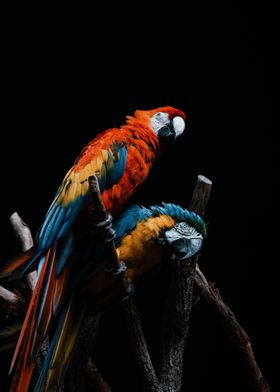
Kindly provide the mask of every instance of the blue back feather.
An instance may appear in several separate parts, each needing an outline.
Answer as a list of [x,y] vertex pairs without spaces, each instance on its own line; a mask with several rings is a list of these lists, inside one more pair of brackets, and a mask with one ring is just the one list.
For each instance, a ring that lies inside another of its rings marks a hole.
[[135,205],[130,205],[124,212],[114,223],[114,228],[116,235],[115,244],[118,245],[121,241],[124,235],[134,229],[138,223],[142,221],[147,219],[153,215],[153,211],[141,206]]

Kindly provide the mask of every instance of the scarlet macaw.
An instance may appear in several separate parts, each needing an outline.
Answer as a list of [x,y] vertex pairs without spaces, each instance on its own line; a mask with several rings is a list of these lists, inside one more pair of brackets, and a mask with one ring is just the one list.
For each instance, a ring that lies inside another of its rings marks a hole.
[[[156,267],[167,253],[174,254],[182,262],[186,262],[193,256],[199,252],[207,232],[205,223],[200,216],[177,205],[162,203],[162,205],[146,208],[134,205],[128,207],[116,221],[114,225],[116,236],[115,242],[119,259],[125,262],[126,267],[125,276],[129,282],[134,283],[146,273]],[[106,258],[103,245],[96,239],[92,241],[83,241],[77,245],[69,260],[73,268],[73,272],[68,282],[69,286],[66,291],[66,300],[57,320],[49,351],[34,392],[41,392],[44,381],[46,390],[59,391],[62,385],[69,361],[83,321],[86,315],[91,315],[99,311],[104,305],[118,297],[118,287],[115,278],[106,272]],[[80,270],[80,265],[82,265],[86,275]]]
[[181,110],[170,107],[162,107],[157,109],[146,111],[136,110],[133,116],[127,116],[126,123],[119,128],[110,129],[101,133],[96,137],[84,148],[72,167],[66,175],[48,211],[38,235],[38,242],[35,249],[8,263],[3,264],[0,269],[0,278],[12,276],[15,270],[20,271],[20,276],[38,267],[38,280],[31,299],[12,361],[10,372],[16,367],[15,373],[11,387],[11,392],[19,391],[23,392],[27,391],[34,368],[34,359],[53,319],[59,311],[70,271],[66,262],[74,247],[76,242],[85,236],[89,229],[89,225],[87,217],[90,200],[88,177],[93,174],[97,175],[105,208],[116,217],[138,187],[146,179],[153,164],[157,159],[168,142],[172,141],[184,131],[185,125],[185,115]]

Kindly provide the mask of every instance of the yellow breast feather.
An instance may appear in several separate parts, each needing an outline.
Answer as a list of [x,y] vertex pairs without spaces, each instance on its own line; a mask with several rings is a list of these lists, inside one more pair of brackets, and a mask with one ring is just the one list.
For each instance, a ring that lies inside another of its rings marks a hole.
[[145,272],[151,269],[160,262],[162,251],[162,247],[160,247],[152,240],[158,238],[162,229],[168,229],[174,226],[175,222],[174,219],[169,216],[163,215],[156,217],[151,217],[146,221],[138,223],[135,229],[128,235],[124,238],[118,248],[118,252],[120,259],[126,263],[127,267],[126,275],[130,281],[134,280]]

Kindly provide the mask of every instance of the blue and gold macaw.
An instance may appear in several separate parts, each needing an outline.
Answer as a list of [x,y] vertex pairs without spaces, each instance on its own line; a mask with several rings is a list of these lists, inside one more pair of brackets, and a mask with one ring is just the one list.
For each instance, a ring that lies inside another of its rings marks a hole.
[[[130,283],[135,284],[140,277],[157,266],[166,252],[177,255],[181,262],[185,262],[200,251],[206,232],[206,226],[200,216],[177,205],[164,203],[160,206],[154,206],[147,208],[134,205],[128,208],[116,221],[114,225],[116,236],[116,246],[119,259],[125,263],[126,267],[125,276]],[[84,239],[77,246],[68,260],[73,265],[72,274],[68,279],[69,285],[63,306],[59,312],[54,333],[52,337],[50,348],[34,392],[41,392],[43,383],[47,391],[58,391],[62,385],[72,351],[78,336],[82,322],[86,315],[91,315],[101,310],[104,305],[120,296],[119,280],[106,271],[106,258],[104,248],[98,239],[94,240]]]

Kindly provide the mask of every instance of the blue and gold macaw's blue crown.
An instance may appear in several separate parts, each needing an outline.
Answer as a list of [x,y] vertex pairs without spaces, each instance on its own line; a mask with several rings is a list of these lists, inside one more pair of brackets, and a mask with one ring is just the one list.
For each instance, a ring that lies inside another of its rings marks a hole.
[[160,205],[155,205],[148,208],[142,206],[134,205],[129,206],[117,220],[115,221],[114,228],[116,232],[116,243],[119,243],[125,234],[132,231],[136,226],[136,225],[142,221],[146,221],[150,218],[161,216],[167,216],[172,218],[176,222],[185,222],[196,229],[201,235],[205,238],[207,234],[207,230],[206,225],[202,218],[197,214],[181,207],[181,206],[170,203],[164,203],[164,202]]

